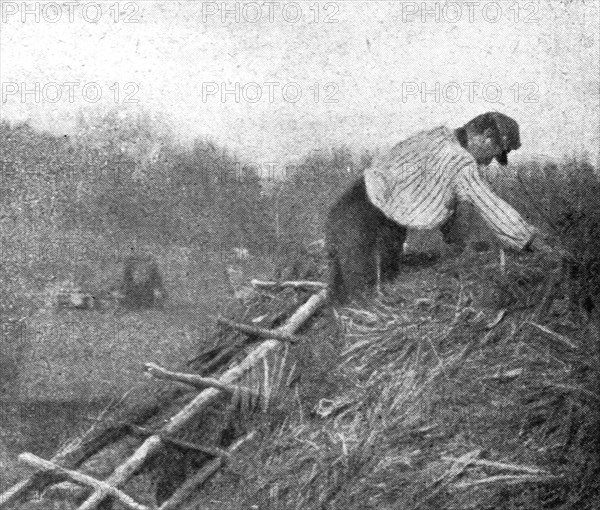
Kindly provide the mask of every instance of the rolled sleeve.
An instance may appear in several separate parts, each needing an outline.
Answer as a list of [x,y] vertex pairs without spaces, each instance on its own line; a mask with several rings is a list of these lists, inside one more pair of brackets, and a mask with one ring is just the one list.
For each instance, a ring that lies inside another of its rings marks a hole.
[[477,166],[473,164],[463,169],[457,177],[456,190],[459,199],[468,201],[474,205],[480,213],[485,221],[502,243],[511,248],[518,250],[523,250],[529,245],[536,232],[536,228],[526,222],[514,208],[492,192],[480,175]]

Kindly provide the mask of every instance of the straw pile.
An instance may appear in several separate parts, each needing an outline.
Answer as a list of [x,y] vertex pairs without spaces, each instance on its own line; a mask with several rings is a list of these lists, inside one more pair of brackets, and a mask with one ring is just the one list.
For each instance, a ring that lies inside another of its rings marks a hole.
[[572,304],[562,268],[534,256],[508,257],[505,274],[500,272],[495,254],[476,254],[426,267],[407,267],[396,284],[386,289],[385,296],[358,307],[338,310],[339,336],[331,332],[310,337],[310,346],[298,353],[301,376],[289,396],[284,421],[263,430],[263,435],[239,454],[224,475],[199,495],[192,508],[379,509],[493,509],[514,508],[591,509],[600,506],[599,415],[599,324]]

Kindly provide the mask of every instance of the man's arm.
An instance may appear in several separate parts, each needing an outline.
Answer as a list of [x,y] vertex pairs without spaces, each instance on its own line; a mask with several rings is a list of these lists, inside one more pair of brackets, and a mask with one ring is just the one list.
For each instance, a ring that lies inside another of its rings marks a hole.
[[468,201],[476,207],[485,221],[503,244],[520,251],[529,247],[535,243],[537,229],[525,221],[514,208],[492,192],[480,175],[476,165],[472,164],[462,170],[457,176],[456,189],[459,199]]

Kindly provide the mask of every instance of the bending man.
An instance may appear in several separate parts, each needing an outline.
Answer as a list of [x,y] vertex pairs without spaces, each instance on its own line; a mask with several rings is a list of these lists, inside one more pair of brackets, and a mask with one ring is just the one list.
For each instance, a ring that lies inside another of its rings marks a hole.
[[355,182],[334,205],[329,213],[326,228],[327,247],[331,265],[330,284],[334,301],[343,302],[373,287],[377,281],[377,255],[382,280],[390,280],[396,277],[399,270],[400,258],[408,227],[419,229],[440,229],[447,242],[456,242],[453,230],[458,202],[465,201],[473,204],[494,233],[505,246],[518,250],[537,249],[546,251],[550,249],[537,233],[537,229],[525,221],[516,210],[492,192],[479,173],[478,165],[489,165],[495,158],[502,167],[507,165],[509,152],[520,148],[519,126],[514,119],[497,112],[488,112],[473,119],[462,127],[453,130],[443,126],[420,132],[394,146],[389,153],[375,160],[360,179]]

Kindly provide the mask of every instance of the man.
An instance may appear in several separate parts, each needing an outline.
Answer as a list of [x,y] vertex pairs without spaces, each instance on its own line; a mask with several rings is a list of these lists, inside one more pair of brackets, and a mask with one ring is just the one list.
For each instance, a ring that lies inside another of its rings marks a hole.
[[388,262],[381,269],[383,280],[395,278],[399,268],[398,262],[407,228],[426,229],[440,228],[446,242],[461,242],[456,237],[455,227],[457,204],[462,201],[471,203],[503,244],[518,251],[532,249],[550,252],[551,248],[543,241],[536,228],[525,221],[514,208],[493,193],[479,174],[478,165],[489,165],[495,158],[502,167],[508,164],[508,153],[521,147],[518,123],[511,118],[498,112],[488,112],[473,119],[464,126],[454,130],[444,127],[420,132],[394,146],[389,153],[375,160],[365,173],[340,199],[331,209],[326,225],[329,256],[331,260],[331,290],[334,301],[343,302],[374,285],[377,279],[376,256]]

